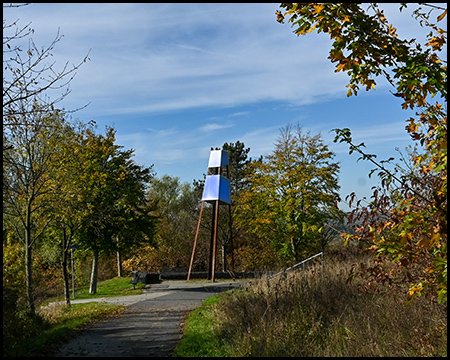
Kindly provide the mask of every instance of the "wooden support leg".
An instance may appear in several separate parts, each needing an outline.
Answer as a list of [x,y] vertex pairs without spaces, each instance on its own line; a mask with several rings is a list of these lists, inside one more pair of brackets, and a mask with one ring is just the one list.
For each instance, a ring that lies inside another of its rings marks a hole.
[[201,221],[202,213],[204,203],[202,200],[201,206],[198,223],[196,231],[196,233],[194,241],[193,249],[191,257],[189,269],[188,273],[187,280],[190,280],[190,277],[193,264],[194,257],[197,241],[200,225]]

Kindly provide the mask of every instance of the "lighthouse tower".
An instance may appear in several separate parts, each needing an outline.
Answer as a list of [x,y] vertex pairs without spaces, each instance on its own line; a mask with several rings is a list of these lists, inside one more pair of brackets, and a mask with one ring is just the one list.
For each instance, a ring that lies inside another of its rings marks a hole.
[[[200,212],[189,269],[187,280],[190,280],[191,273],[195,252],[202,215],[203,207],[205,202],[211,203],[213,207],[210,249],[208,279],[214,281],[217,237],[219,206],[222,205],[228,205],[231,221],[231,205],[230,180],[222,174],[224,168],[228,177],[229,175],[229,160],[228,151],[224,150],[211,150],[208,166],[208,174],[206,177],[203,192]],[[231,222],[230,224],[230,238],[231,236]]]

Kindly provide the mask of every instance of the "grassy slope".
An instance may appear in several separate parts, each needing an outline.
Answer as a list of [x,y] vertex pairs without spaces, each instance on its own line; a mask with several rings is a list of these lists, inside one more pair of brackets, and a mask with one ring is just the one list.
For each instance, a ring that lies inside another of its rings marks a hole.
[[[69,307],[59,304],[55,304],[47,305],[51,302],[63,300],[54,298],[55,299],[49,299],[43,303],[38,311],[45,321],[34,324],[28,322],[30,328],[27,331],[35,334],[19,342],[13,346],[3,347],[3,356],[47,356],[53,352],[58,346],[62,342],[69,338],[88,325],[95,322],[111,316],[115,316],[124,311],[125,307],[93,302],[81,304],[73,304]],[[143,284],[138,284],[135,291],[129,283],[130,278],[120,278],[116,277],[99,283],[97,294],[89,294],[89,290],[88,286],[77,289],[76,294],[76,299],[86,299],[100,297],[107,297],[138,294],[142,293]]]
[[57,349],[60,344],[78,333],[78,331],[93,323],[112,316],[116,316],[123,312],[125,308],[121,306],[92,302],[83,304],[74,304],[69,308],[65,306],[56,313],[51,319],[49,328],[39,334],[39,335],[27,340],[25,346],[20,347],[19,356],[47,356]]
[[385,288],[382,292],[361,292],[356,285],[349,285],[346,280],[352,261],[329,261],[323,275],[317,270],[304,274],[300,272],[271,280],[269,288],[265,277],[247,289],[220,294],[189,315],[185,326],[182,340],[173,355],[177,356],[328,356],[447,356],[447,322],[446,305],[438,305],[422,297],[406,305],[403,291]]
[[[135,290],[133,290],[133,285],[129,283],[130,281],[130,277],[115,277],[98,283],[97,290],[97,294],[89,294],[89,285],[84,286],[76,288],[75,299],[86,299],[104,297],[109,297],[142,294],[142,288],[146,285],[142,283],[138,283]],[[61,294],[58,298],[54,298],[48,299],[43,302],[43,306],[51,302],[59,301],[63,301]],[[71,299],[72,301],[72,292],[70,292]]]
[[173,357],[221,357],[229,355],[226,348],[220,338],[220,336],[216,331],[216,327],[214,315],[211,310],[220,298],[221,294],[218,294],[203,301],[202,305],[191,312],[189,314],[183,330],[183,336],[180,342],[174,351]]

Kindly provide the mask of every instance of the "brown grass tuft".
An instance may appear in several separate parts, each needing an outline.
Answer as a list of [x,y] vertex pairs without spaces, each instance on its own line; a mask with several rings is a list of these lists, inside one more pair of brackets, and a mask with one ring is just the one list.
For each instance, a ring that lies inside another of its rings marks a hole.
[[[220,325],[218,329],[224,342],[230,347],[235,356],[447,356],[447,322],[446,305],[439,305],[426,298],[419,298],[406,305],[405,291],[398,288],[378,288],[378,292],[361,292],[357,282],[347,283],[349,271],[356,259],[354,254],[348,257],[340,255],[326,258],[326,265],[323,274],[320,266],[314,266],[304,271],[300,270],[270,280],[266,277],[261,278],[245,289],[226,294],[214,308],[215,322]],[[357,261],[370,264],[370,258],[359,255]]]

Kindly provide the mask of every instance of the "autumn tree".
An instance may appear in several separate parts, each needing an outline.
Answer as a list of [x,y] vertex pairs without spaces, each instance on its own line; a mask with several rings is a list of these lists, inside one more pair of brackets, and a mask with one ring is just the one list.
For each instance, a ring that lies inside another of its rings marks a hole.
[[[56,112],[49,112],[42,109],[36,104],[32,115],[28,114],[24,117],[26,125],[21,127],[12,127],[2,135],[6,149],[3,153],[3,205],[4,223],[8,228],[13,230],[17,237],[22,243],[25,256],[26,282],[26,288],[28,305],[30,312],[35,312],[35,307],[33,291],[33,250],[38,240],[43,234],[52,220],[53,216],[51,209],[52,195],[54,191],[54,184],[51,176],[50,165],[53,161],[54,149],[50,144],[55,144],[60,136],[58,128],[55,124],[61,123],[60,115]],[[29,116],[33,117],[28,123]]]
[[49,246],[53,245],[59,249],[65,300],[66,304],[70,305],[70,295],[68,264],[71,245],[75,245],[76,238],[81,228],[89,221],[92,209],[87,206],[85,198],[91,196],[90,187],[85,183],[88,178],[83,171],[88,150],[86,142],[94,130],[93,124],[85,125],[78,122],[71,123],[67,121],[58,128],[60,136],[49,144],[53,149],[53,157],[49,167],[54,186],[53,199],[50,205],[53,218],[47,235]]
[[446,113],[447,91],[447,62],[440,54],[445,48],[447,31],[439,23],[445,19],[447,12],[446,6],[429,4],[413,5],[401,2],[398,10],[403,11],[410,6],[415,6],[412,15],[425,30],[426,37],[422,39],[400,39],[394,26],[389,22],[383,10],[376,4],[367,4],[365,9],[358,3],[281,3],[286,13],[277,15],[277,20],[282,23],[286,15],[296,34],[301,35],[315,31],[328,34],[333,41],[329,55],[331,62],[336,63],[336,72],[345,71],[350,77],[347,96],[357,95],[361,87],[368,91],[374,89],[379,78],[384,78],[392,87],[392,94],[402,100],[402,108],[415,110],[417,115],[406,120],[406,130],[419,149],[410,159],[415,170],[398,175],[388,164],[394,159],[376,161],[376,155],[365,153],[364,144],[353,144],[350,129],[336,129],[336,141],[349,143],[350,152],[359,152],[362,158],[372,162],[381,179],[381,185],[374,188],[372,204],[356,209],[352,216],[359,216],[364,224],[353,238],[372,240],[379,267],[373,269],[376,279],[390,282],[394,272],[385,272],[381,266],[391,260],[405,275],[410,285],[408,295],[431,293],[441,302],[447,301],[447,117]]
[[152,217],[145,205],[145,192],[149,182],[153,175],[151,167],[146,168],[134,163],[132,158],[134,150],[121,150],[121,146],[115,144],[115,128],[107,127],[105,135],[98,135],[92,132],[88,132],[82,146],[82,151],[80,169],[82,176],[80,180],[86,190],[80,194],[88,211],[87,219],[79,232],[78,239],[81,245],[93,251],[93,258],[90,288],[90,293],[96,293],[97,289],[98,269],[99,257],[102,252],[122,250],[128,246],[128,242],[143,241],[145,240],[151,243],[154,229]]
[[[147,203],[142,196],[144,193],[139,192],[139,200],[136,198],[130,201],[118,211],[118,217],[115,223],[115,229],[113,237],[117,258],[117,266],[118,276],[123,276],[122,262],[124,261],[124,257],[139,250],[144,247],[155,246],[156,226],[157,217],[154,214],[154,207]],[[132,192],[130,187],[127,191]],[[134,185],[139,184],[135,182]]]
[[288,125],[280,131],[280,135],[275,144],[275,150],[263,159],[252,162],[252,170],[249,176],[250,186],[242,195],[242,202],[238,210],[238,222],[257,234],[270,240],[272,244],[284,258],[291,259],[298,261],[313,251],[321,251],[320,234],[328,220],[342,216],[336,205],[339,200],[339,189],[338,180],[339,164],[333,161],[334,155],[324,143],[320,134],[314,136],[309,133],[305,134],[299,126]]

